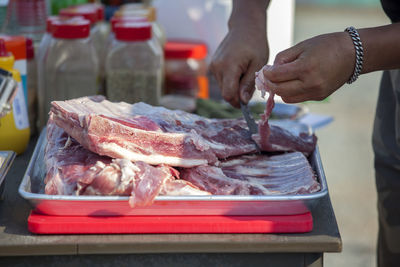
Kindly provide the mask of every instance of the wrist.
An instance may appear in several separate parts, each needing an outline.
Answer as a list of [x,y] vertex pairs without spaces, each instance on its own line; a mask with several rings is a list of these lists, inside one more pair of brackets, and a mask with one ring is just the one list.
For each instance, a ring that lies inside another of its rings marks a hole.
[[266,11],[269,4],[269,0],[254,0],[250,1],[246,0],[233,0],[233,3],[231,15],[228,21],[228,26],[229,30],[236,28],[255,28],[259,30],[262,29],[266,29]]
[[357,30],[353,27],[349,27],[344,30],[346,31],[349,35],[351,39],[354,46],[355,55],[354,60],[354,69],[352,74],[350,78],[346,83],[350,84],[357,80],[363,68],[364,55],[364,51],[361,39],[359,34]]

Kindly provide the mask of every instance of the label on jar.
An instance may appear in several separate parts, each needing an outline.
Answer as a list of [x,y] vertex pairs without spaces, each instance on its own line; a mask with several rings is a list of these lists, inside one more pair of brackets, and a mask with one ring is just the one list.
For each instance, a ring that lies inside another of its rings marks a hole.
[[18,88],[13,103],[13,109],[14,121],[16,128],[20,130],[25,129],[29,127],[29,123],[27,109],[24,93],[23,86],[21,82],[18,83]]

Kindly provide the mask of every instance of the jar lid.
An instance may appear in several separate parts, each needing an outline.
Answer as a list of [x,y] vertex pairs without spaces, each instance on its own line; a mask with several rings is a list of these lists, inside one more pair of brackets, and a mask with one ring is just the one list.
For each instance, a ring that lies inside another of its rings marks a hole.
[[165,58],[170,59],[182,59],[189,58],[200,59],[204,59],[207,55],[207,47],[205,43],[192,41],[176,40],[170,40],[172,41],[167,41],[164,47],[165,57]]
[[64,16],[70,17],[81,16],[88,20],[89,20],[92,25],[96,23],[98,20],[98,13],[97,9],[93,6],[87,6],[83,5],[81,6],[74,6],[66,8],[60,10],[59,15]]
[[113,16],[110,20],[111,28],[112,32],[115,32],[115,26],[118,24],[116,23],[130,22],[134,22],[132,23],[139,22],[148,22],[148,21],[146,17],[128,17],[130,16],[115,17]]
[[124,41],[143,41],[151,39],[152,34],[151,30],[152,28],[150,23],[146,22],[120,22],[122,23],[117,23],[114,28],[115,37],[117,40]]
[[74,39],[85,38],[89,37],[90,31],[90,23],[88,20],[84,19],[69,19],[71,20],[59,21],[53,21],[52,26],[52,34],[54,38]]

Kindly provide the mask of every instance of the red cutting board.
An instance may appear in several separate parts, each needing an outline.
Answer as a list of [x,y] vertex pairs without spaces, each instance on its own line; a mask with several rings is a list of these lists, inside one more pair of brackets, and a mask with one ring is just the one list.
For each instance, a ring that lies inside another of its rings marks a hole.
[[38,214],[32,212],[28,218],[28,228],[30,232],[38,234],[159,234],[182,233],[301,233],[310,232],[313,227],[313,222],[311,212],[297,215],[275,216],[115,216],[103,217],[95,216],[91,217],[81,216],[53,216]]

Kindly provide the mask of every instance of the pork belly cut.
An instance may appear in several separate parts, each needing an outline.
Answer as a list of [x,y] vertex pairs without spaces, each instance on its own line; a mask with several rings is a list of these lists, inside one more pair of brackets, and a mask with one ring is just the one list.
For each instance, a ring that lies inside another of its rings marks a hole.
[[178,172],[170,166],[162,166],[154,167],[144,162],[139,161],[134,163],[126,159],[112,159],[108,157],[98,155],[86,149],[75,140],[68,135],[64,130],[56,125],[50,120],[47,126],[47,143],[45,153],[45,161],[47,169],[47,174],[45,178],[45,193],[53,195],[106,195],[129,196],[129,204],[133,207],[151,205],[155,197],[160,193],[177,195],[176,191],[179,191],[182,187],[188,189],[179,193],[183,194],[208,194],[208,192],[203,192],[189,182],[182,181],[176,182],[175,176]]
[[207,191],[214,195],[284,195],[312,193],[320,190],[320,184],[318,183],[306,157],[301,152],[291,152],[283,154],[271,156],[263,155],[246,155],[226,160],[220,163],[219,167],[206,165],[181,170],[181,178],[190,182],[202,190]]
[[275,104],[274,99],[275,94],[267,87],[264,75],[263,70],[272,67],[266,64],[260,71],[256,72],[255,84],[257,89],[261,91],[263,98],[268,91],[269,95],[266,104],[265,112],[261,115],[261,119],[259,122],[259,129],[258,134],[251,136],[260,146],[261,150],[270,152],[279,151],[299,151],[309,155],[315,149],[317,138],[314,134],[302,133],[295,135],[291,132],[278,126],[270,125],[268,121]]
[[165,164],[172,166],[189,167],[207,164],[215,164],[218,160],[233,156],[255,152],[255,146],[247,134],[246,125],[243,120],[225,120],[209,119],[181,111],[174,111],[159,107],[154,107],[141,102],[131,105],[123,102],[115,103],[106,100],[101,96],[93,96],[64,101],[53,101],[50,115],[54,122],[86,148],[95,153],[115,158],[124,158],[134,161],[143,161],[152,165]]

